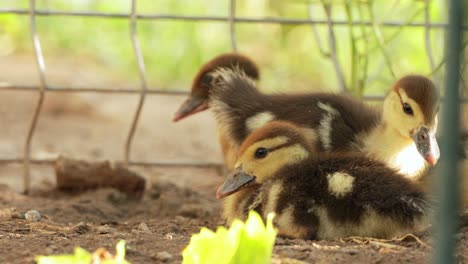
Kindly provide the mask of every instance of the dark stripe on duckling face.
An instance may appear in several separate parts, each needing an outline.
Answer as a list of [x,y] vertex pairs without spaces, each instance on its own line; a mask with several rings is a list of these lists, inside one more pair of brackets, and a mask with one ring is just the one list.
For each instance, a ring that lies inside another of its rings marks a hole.
[[295,142],[287,142],[283,144],[281,144],[279,145],[268,149],[268,152],[271,153],[280,149],[288,147],[293,145],[297,143]]

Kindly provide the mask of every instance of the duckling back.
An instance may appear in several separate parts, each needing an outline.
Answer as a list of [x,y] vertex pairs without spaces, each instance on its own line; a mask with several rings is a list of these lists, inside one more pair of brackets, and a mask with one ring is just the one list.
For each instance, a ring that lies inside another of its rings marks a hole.
[[240,145],[251,132],[273,120],[286,120],[304,128],[308,128],[308,137],[318,143],[322,151],[329,151],[350,150],[356,147],[354,135],[365,134],[378,124],[380,120],[380,112],[350,96],[325,93],[291,94],[279,94],[267,95],[263,94],[256,88],[255,84],[243,71],[229,68],[223,68],[216,71],[210,94],[210,105],[220,126],[230,135],[235,144]]

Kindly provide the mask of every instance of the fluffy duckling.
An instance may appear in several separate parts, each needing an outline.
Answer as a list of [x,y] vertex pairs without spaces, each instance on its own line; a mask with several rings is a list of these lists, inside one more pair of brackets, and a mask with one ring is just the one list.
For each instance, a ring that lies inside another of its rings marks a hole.
[[426,227],[428,204],[424,193],[420,187],[383,163],[371,160],[359,154],[317,154],[313,147],[304,135],[304,130],[290,123],[278,121],[274,121],[254,131],[245,141],[240,148],[238,161],[234,172],[217,191],[217,198],[226,198],[225,215],[229,223],[235,218],[245,219],[249,210],[255,210],[265,218],[270,211],[276,214],[274,222],[280,234],[289,237],[307,239],[332,239],[351,236],[363,236],[389,238]]
[[187,99],[182,104],[174,115],[173,121],[176,122],[198,112],[202,111],[208,108],[209,92],[212,80],[211,74],[217,69],[222,67],[229,68],[237,68],[242,70],[250,79],[258,80],[260,74],[257,66],[250,58],[238,53],[225,53],[214,58],[203,65],[198,72],[193,80],[192,84],[191,93]]
[[[203,65],[193,80],[191,93],[175,113],[173,121],[176,122],[188,116],[207,109],[209,104],[209,93],[213,79],[212,74],[218,69],[225,67],[241,71],[252,80],[258,80],[260,74],[257,66],[250,58],[238,53],[226,53],[218,56]],[[229,134],[219,129],[218,136],[225,163],[228,170],[232,169],[236,159],[238,145],[230,139]]]
[[[353,151],[362,152],[385,163],[410,178],[417,179],[425,171],[427,164],[435,165],[439,157],[439,149],[435,137],[439,99],[437,90],[432,82],[423,76],[411,75],[402,78],[396,82],[385,97],[382,112],[350,96],[326,93],[290,94],[282,94],[268,95],[260,93],[247,74],[235,68],[220,68],[213,73],[214,78],[210,92],[210,106],[213,110],[217,119],[219,130],[226,134],[233,152],[252,131],[273,120],[284,120],[292,122],[307,129],[308,138],[319,142],[320,150],[325,152],[342,151]],[[232,159],[228,167],[233,167]]]

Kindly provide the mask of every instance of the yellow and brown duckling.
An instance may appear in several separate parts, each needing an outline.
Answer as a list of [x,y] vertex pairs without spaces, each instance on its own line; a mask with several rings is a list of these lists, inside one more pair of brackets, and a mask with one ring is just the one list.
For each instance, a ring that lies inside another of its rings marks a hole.
[[382,111],[368,105],[350,96],[326,93],[290,94],[277,94],[269,95],[259,92],[251,78],[241,70],[234,68],[220,68],[213,73],[213,81],[210,91],[210,105],[217,119],[219,130],[226,134],[233,152],[252,131],[274,120],[287,120],[307,129],[308,139],[318,141],[320,150],[325,152],[344,151],[355,151],[364,153],[385,163],[410,178],[416,179],[425,171],[427,164],[434,165],[439,157],[439,149],[435,137],[439,99],[437,90],[432,82],[425,77],[417,75],[409,75],[398,80],[386,95]]
[[192,85],[191,92],[189,96],[178,109],[174,116],[173,121],[176,122],[198,112],[202,111],[208,108],[209,95],[212,79],[212,73],[219,68],[237,68],[242,70],[250,79],[258,80],[260,75],[257,65],[249,58],[239,53],[225,53],[214,58],[203,65],[198,72],[193,80]]
[[316,153],[315,146],[311,145],[304,135],[304,130],[290,123],[278,121],[274,121],[254,131],[241,146],[235,171],[217,191],[217,198],[225,198],[225,214],[229,224],[234,218],[245,219],[249,210],[254,210],[264,217],[272,211],[276,214],[274,222],[280,234],[288,237],[308,239],[331,239],[352,236],[363,236],[389,238],[426,227],[428,204],[427,198],[420,187],[383,163],[365,157],[359,154]]

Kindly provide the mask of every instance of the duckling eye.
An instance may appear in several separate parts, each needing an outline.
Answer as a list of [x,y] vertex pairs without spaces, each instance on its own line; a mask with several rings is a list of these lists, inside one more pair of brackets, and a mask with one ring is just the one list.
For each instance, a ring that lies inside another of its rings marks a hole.
[[411,107],[408,103],[403,103],[403,111],[407,114],[409,115],[413,115],[413,111]]
[[207,74],[203,75],[201,79],[201,83],[207,86],[209,86],[213,80],[213,77],[211,75]]
[[256,150],[254,155],[256,159],[261,159],[266,157],[268,153],[268,149],[261,147]]

